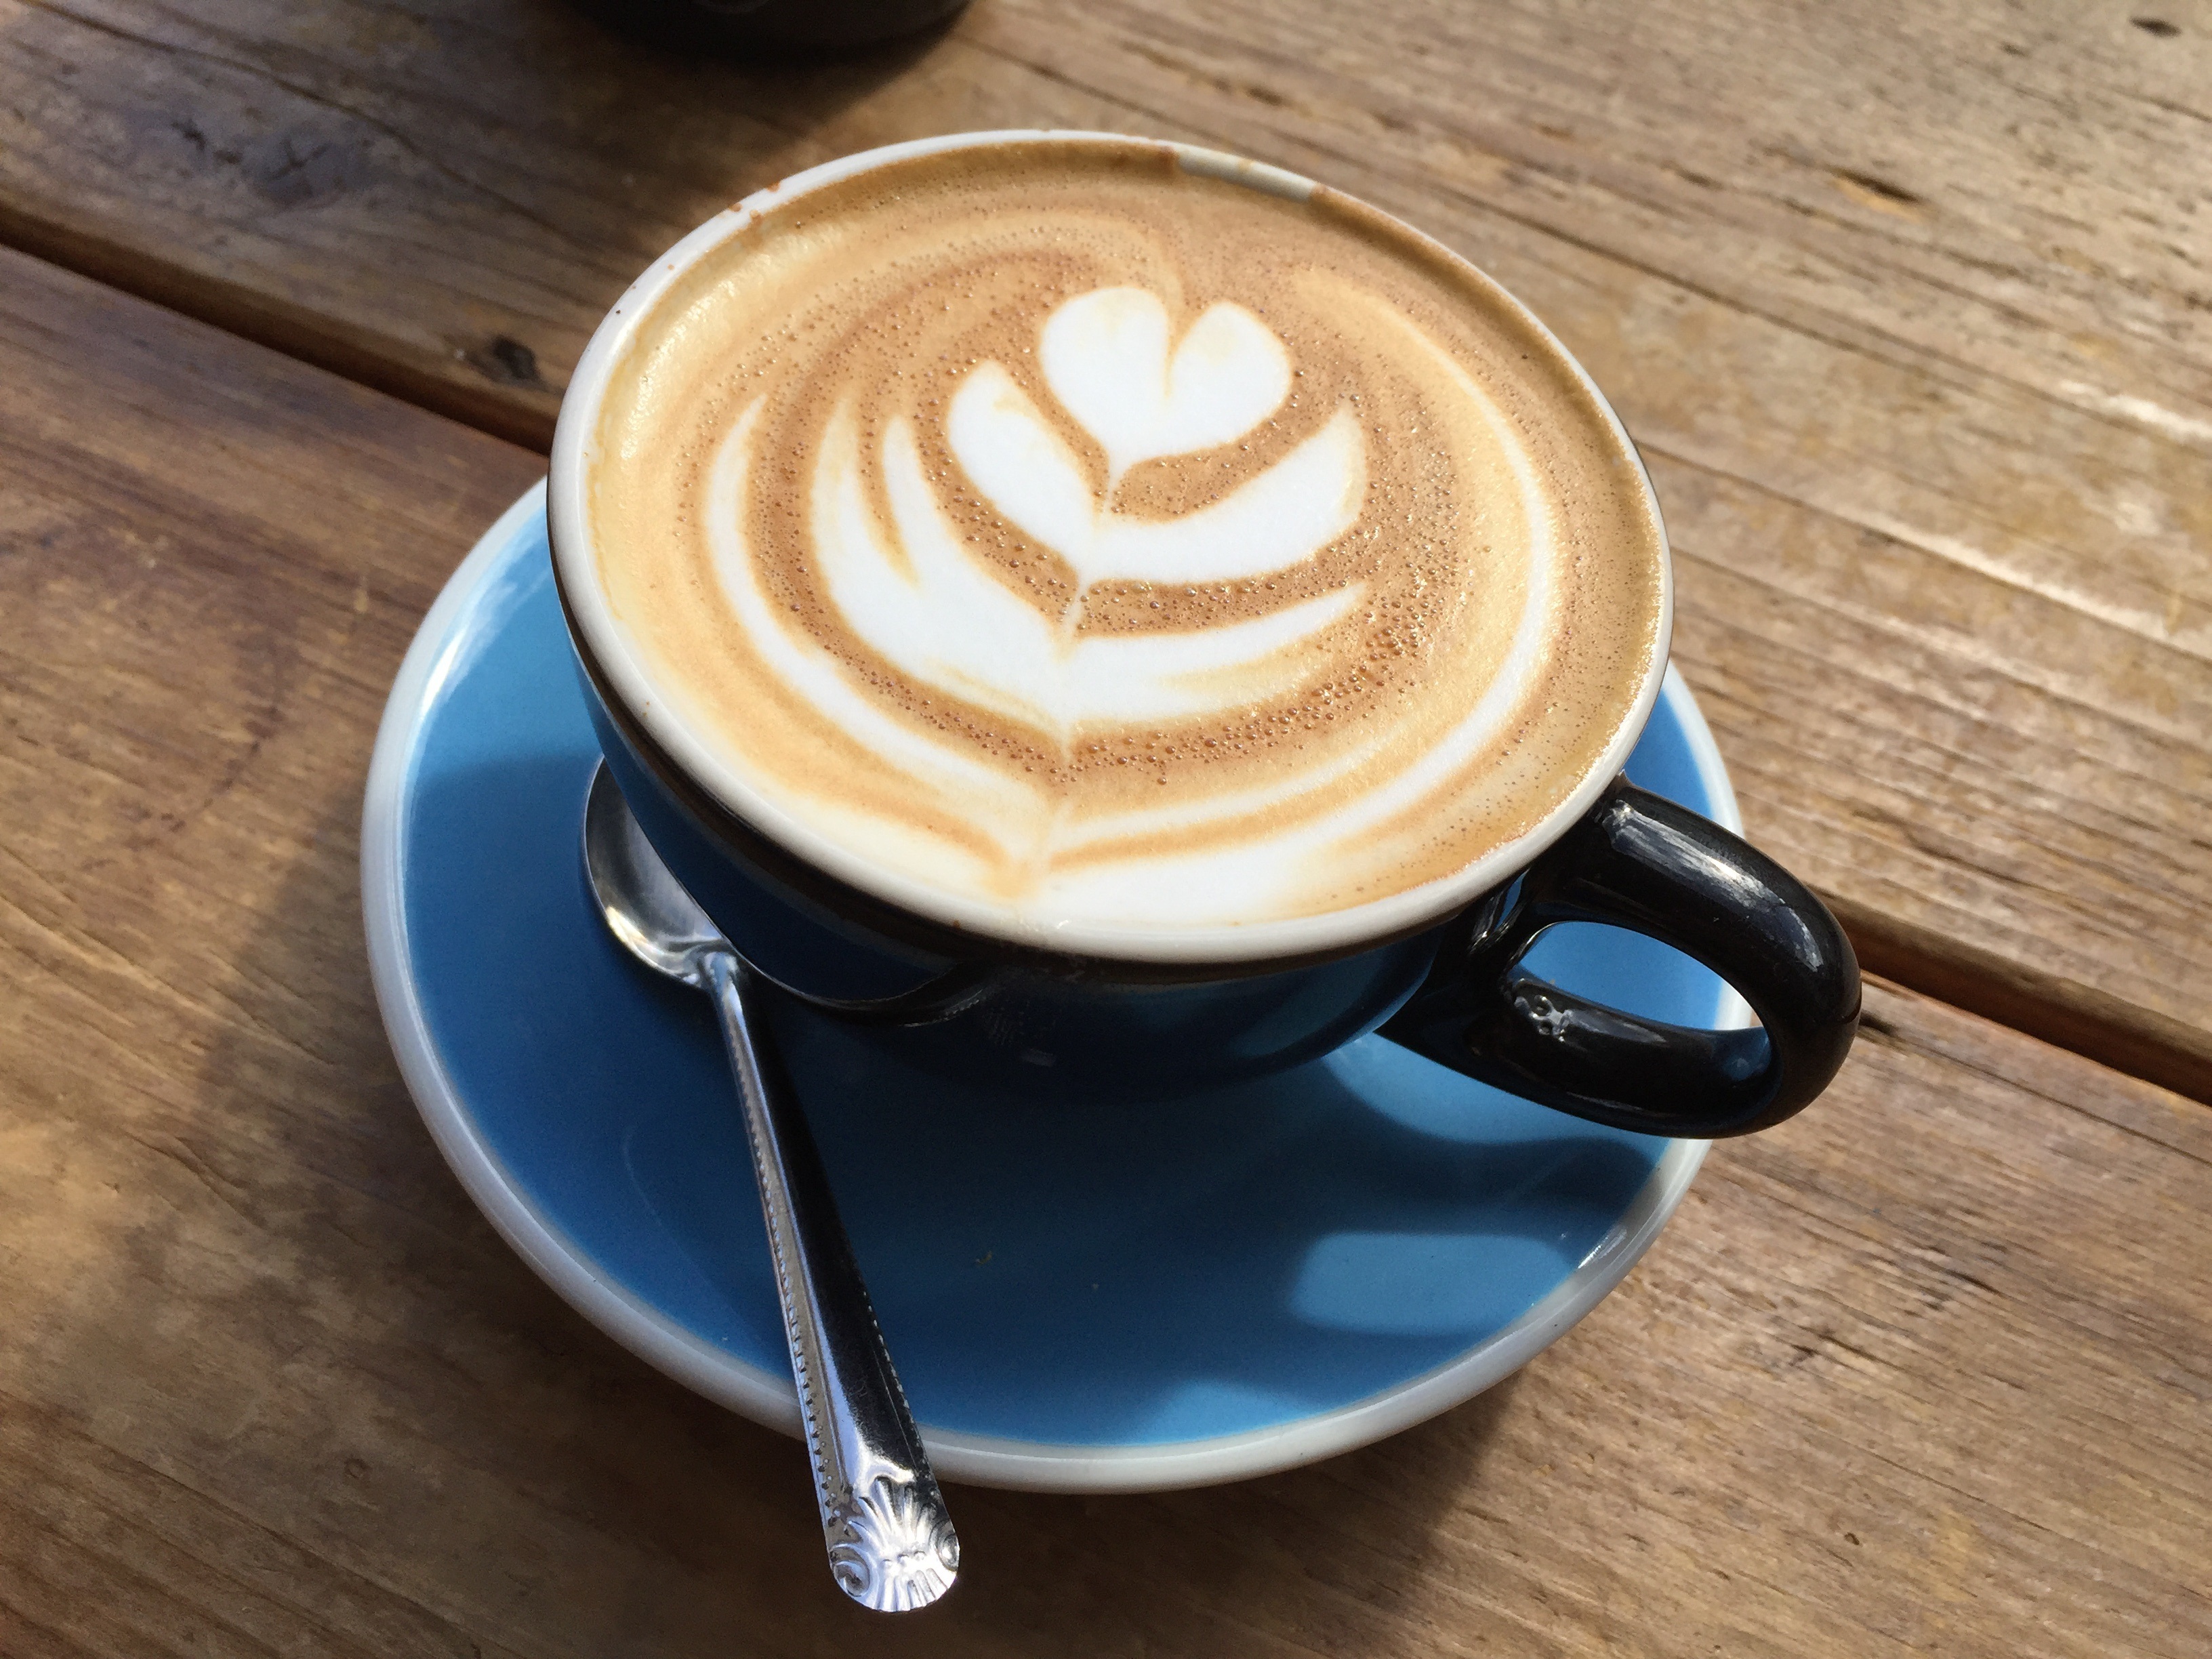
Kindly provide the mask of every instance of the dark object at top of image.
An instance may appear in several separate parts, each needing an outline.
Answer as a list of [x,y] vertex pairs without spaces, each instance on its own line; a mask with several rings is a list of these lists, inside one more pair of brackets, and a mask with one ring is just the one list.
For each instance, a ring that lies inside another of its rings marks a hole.
[[577,7],[611,29],[669,48],[737,57],[819,57],[858,51],[921,33],[950,21],[967,0],[572,0]]

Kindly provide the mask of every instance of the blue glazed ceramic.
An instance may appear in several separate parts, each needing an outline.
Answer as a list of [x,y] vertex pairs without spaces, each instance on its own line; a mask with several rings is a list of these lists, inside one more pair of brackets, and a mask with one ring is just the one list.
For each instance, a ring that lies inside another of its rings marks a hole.
[[[889,1341],[940,1474],[952,1480],[1089,1492],[1201,1484],[1302,1463],[1389,1434],[1473,1395],[1525,1362],[1594,1305],[1649,1245],[1693,1175],[1705,1146],[1606,1129],[1497,1092],[1373,1036],[1265,1080],[1146,1100],[1072,1105],[941,1079],[795,1008],[781,1031]],[[580,695],[548,565],[541,487],[494,526],[428,617],[392,695],[373,767],[364,825],[364,892],[376,987],[398,1056],[428,1124],[475,1200],[544,1278],[615,1339],[713,1399],[790,1431],[799,1420],[742,1131],[707,1000],[640,969],[605,933],[586,892],[578,845],[584,793],[600,750]],[[1646,1016],[1693,1026],[1741,1023],[1737,1004],[1712,975],[1658,944],[1610,928],[1579,926],[1546,936],[1531,965],[1564,986]],[[1727,780],[1688,692],[1673,675],[1627,769],[1636,781],[1736,828]]]

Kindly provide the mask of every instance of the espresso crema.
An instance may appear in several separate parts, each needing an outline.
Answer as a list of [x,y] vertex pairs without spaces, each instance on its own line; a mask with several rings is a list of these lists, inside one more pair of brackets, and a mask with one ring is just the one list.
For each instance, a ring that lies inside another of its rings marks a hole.
[[1471,266],[1393,220],[1330,191],[1266,190],[1190,167],[1162,146],[1102,140],[1000,143],[895,160],[770,209],[684,269],[639,321],[605,392],[587,467],[591,542],[607,610],[671,714],[769,809],[861,862],[1040,940],[1066,925],[1176,930],[1318,916],[1447,879],[1540,824],[1617,747],[1662,647],[1666,592],[1662,534],[1638,467],[1581,376],[1517,306]]

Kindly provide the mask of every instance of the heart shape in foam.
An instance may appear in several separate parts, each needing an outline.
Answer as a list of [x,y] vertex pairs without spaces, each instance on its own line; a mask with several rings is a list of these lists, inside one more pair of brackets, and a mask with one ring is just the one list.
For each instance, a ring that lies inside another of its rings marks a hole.
[[1095,289],[1056,308],[1042,331],[1039,360],[1044,379],[1060,404],[1104,447],[1114,482],[1141,460],[1216,447],[1243,436],[1283,403],[1290,390],[1293,371],[1286,349],[1273,331],[1248,309],[1225,301],[1207,307],[1177,343],[1171,342],[1167,309],[1152,293],[1133,286]]

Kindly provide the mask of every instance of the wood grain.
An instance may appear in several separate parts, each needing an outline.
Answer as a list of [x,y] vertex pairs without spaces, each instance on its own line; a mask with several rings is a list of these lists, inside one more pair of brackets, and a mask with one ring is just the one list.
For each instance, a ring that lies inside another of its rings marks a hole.
[[2174,5],[2164,32],[2112,5],[1553,4],[1377,0],[1352,26],[1325,0],[1189,7],[1161,0],[978,0],[951,35],[852,64],[749,69],[684,61],[617,41],[551,0],[279,7],[264,0],[0,0],[0,236],[489,429],[542,447],[566,375],[600,310],[653,252],[743,191],[828,155],[924,132],[1020,124],[1103,126],[1200,139],[1299,167],[1407,216],[1494,270],[1550,320],[1614,398],[1651,465],[1680,554],[1679,658],[1715,721],[1754,835],[1832,898],[1870,966],[2143,1075],[2212,1099],[2212,228],[2201,210],[2212,13]]
[[1776,1133],[1718,1147],[1675,1223],[1620,1292],[1515,1380],[1408,1435],[1304,1471],[1216,1491],[1097,1501],[956,1491],[969,1571],[947,1605],[909,1621],[871,1620],[826,1581],[798,1447],[706,1405],[611,1346],[553,1297],[499,1242],[442,1167],[392,1066],[368,986],[356,891],[356,820],[375,717],[413,624],[472,536],[538,470],[535,455],[14,254],[0,258],[0,1650],[10,1655],[616,1656],[891,1654],[1543,1655],[2197,1656],[2212,1644],[2201,1542],[2212,1528],[2212,1121],[2195,1104],[1910,994],[1875,986],[1865,1037],[1830,1098]]

